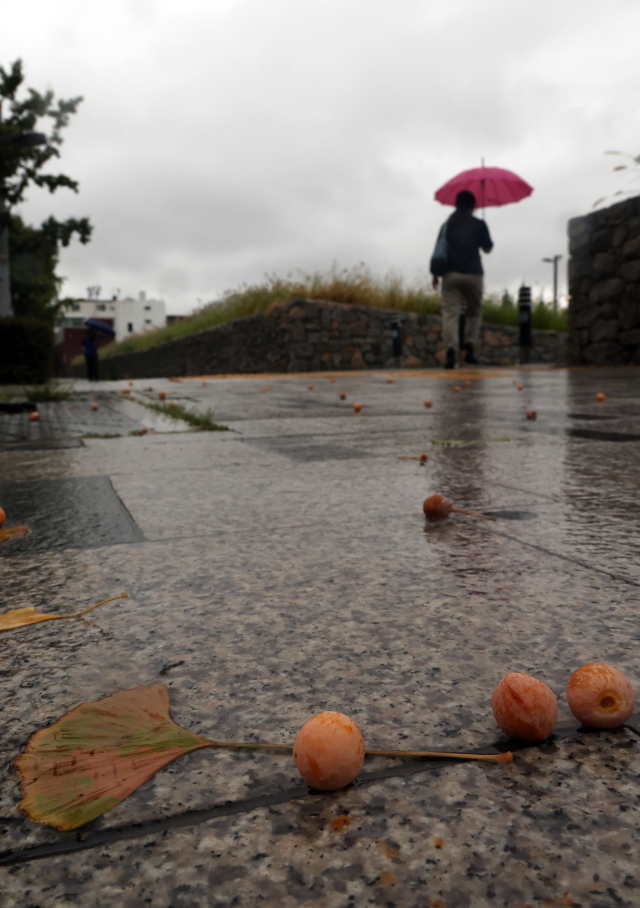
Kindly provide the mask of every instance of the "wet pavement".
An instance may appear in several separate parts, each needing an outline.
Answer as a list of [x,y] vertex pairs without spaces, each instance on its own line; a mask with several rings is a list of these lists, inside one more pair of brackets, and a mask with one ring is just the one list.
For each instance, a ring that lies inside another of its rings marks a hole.
[[[640,594],[640,369],[625,369],[395,373],[323,375],[136,381],[126,401],[119,392],[127,383],[75,384],[71,400],[37,405],[41,420],[0,410],[0,499],[9,524],[27,523],[32,534],[0,544],[0,611],[29,605],[56,614],[71,613],[126,590],[131,598],[106,605],[79,620],[31,626],[2,634],[0,880],[4,906],[299,906],[382,906],[386,908],[640,904],[639,839],[640,739],[631,731],[580,733],[566,706],[564,687],[572,670],[588,661],[608,661],[624,671],[640,693],[638,602]],[[325,708],[352,715],[370,748],[490,749],[500,738],[490,707],[490,694],[503,673],[526,670],[552,686],[561,705],[558,734],[543,745],[518,751],[511,766],[367,760],[356,786],[333,794],[309,795],[288,755],[195,751],[160,771],[121,804],[81,830],[66,834],[26,820],[17,809],[21,789],[11,763],[33,733],[82,702],[142,684],[166,683],[175,721],[194,732],[218,739],[290,742],[306,718]],[[190,409],[212,412],[228,432],[198,432],[143,407],[161,392]],[[421,501],[440,491],[461,507],[497,515],[496,523],[459,515],[425,526]],[[426,451],[428,463],[405,459]]]

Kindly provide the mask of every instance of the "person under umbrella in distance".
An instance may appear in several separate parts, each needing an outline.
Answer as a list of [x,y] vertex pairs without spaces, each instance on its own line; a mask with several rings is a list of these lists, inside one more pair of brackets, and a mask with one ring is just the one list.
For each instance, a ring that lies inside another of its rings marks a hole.
[[87,332],[81,346],[81,350],[85,356],[87,372],[87,377],[89,381],[99,381],[98,364],[98,352],[96,335],[93,328],[88,328]]
[[[471,191],[463,190],[456,195],[455,210],[442,227],[434,255],[431,261],[432,285],[437,291],[442,276],[442,311],[443,337],[446,350],[445,368],[456,368],[459,348],[459,320],[462,304],[466,301],[466,320],[464,345],[465,361],[470,364],[477,364],[476,353],[479,335],[483,286],[483,269],[479,250],[489,254],[493,245],[486,222],[472,215],[476,205],[476,197]],[[438,249],[442,249],[442,239],[446,240],[446,259],[437,258]]]

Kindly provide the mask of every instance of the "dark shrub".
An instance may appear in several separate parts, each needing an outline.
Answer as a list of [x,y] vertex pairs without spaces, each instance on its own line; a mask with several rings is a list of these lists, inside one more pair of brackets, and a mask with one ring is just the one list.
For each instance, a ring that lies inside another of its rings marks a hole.
[[53,356],[53,330],[49,324],[32,319],[8,318],[0,320],[0,384],[20,384],[43,383],[49,380],[51,376]]

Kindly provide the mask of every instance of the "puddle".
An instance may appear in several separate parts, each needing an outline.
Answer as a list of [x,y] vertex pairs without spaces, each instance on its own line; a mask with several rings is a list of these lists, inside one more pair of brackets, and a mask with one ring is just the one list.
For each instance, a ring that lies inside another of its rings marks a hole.
[[640,435],[617,432],[612,432],[584,429],[567,429],[566,434],[571,437],[581,438],[589,440],[594,440],[616,442],[635,442],[640,441]]
[[16,482],[0,482],[0,498],[10,523],[26,524],[32,532],[21,538],[0,543],[0,553],[4,557],[38,551],[57,549],[86,549],[126,543],[130,544],[144,541],[142,533],[119,498],[107,476],[95,476],[60,479]]

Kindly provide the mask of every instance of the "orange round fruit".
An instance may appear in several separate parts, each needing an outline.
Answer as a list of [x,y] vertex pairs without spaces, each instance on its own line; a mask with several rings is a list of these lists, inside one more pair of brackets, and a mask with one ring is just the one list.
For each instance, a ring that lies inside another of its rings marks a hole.
[[312,391],[313,389],[313,385],[309,385],[308,388],[309,391]]
[[424,407],[426,408],[430,408],[432,405],[432,401],[428,399],[424,401]]
[[263,389],[263,392],[268,392],[270,391],[270,387],[269,386],[265,386]]
[[517,389],[518,391],[522,391],[523,390],[523,386],[521,383],[517,385]]
[[140,430],[139,435],[142,436],[148,434],[148,429],[145,427],[144,427]]
[[129,395],[130,394],[130,390],[129,388],[126,388],[122,389],[121,393],[125,395]]
[[444,495],[437,493],[426,498],[423,504],[423,508],[425,515],[428,519],[442,519],[448,516],[451,512],[453,505],[451,501],[447,499]]
[[129,387],[133,387],[133,382],[131,381],[128,382],[129,386]]
[[468,379],[465,383],[466,387],[470,387],[472,386],[472,382],[469,380]]
[[420,462],[423,463],[427,462],[428,458],[428,454],[426,452],[422,452],[420,456]]
[[4,510],[0,507],[0,527],[2,527],[5,521],[6,517]]
[[572,713],[583,725],[595,728],[613,728],[624,724],[633,713],[635,701],[634,693],[629,681],[621,671],[604,663],[589,663],[576,670],[571,676],[566,687],[567,703]]
[[346,394],[345,392],[340,392],[339,396],[341,400],[345,400],[347,395]]
[[99,407],[98,403],[95,402],[91,404],[91,408],[93,411],[97,411]]
[[33,421],[38,421],[40,417],[39,418],[39,413],[36,411],[31,411],[29,415],[30,420]]
[[529,420],[535,421],[537,418],[537,411],[534,409],[530,409],[526,411],[526,418]]
[[455,386],[453,389],[454,392],[457,393],[461,390],[459,386]]
[[358,402],[354,402],[353,408],[355,413],[359,413],[362,409],[362,404]]
[[601,392],[600,392],[596,394],[596,400],[599,402],[601,402],[605,400],[605,394]]
[[304,724],[295,737],[293,748],[293,759],[300,774],[306,783],[312,788],[325,791],[337,790],[351,783],[358,775],[364,762],[365,748],[363,737],[356,723],[346,715],[333,711],[326,711],[312,717]]
[[330,383],[335,383],[335,378],[331,378],[330,381]]
[[387,383],[390,384],[394,383],[395,381],[395,379],[390,377],[390,378],[387,379]]
[[202,384],[202,387],[207,387],[207,383],[208,382],[204,381],[200,384]]
[[165,391],[161,391],[160,393],[159,391],[159,397],[162,401],[163,400],[166,398],[166,393]]
[[558,718],[558,707],[557,700],[553,692],[547,685],[523,672],[510,672],[499,683],[492,694],[491,703],[495,719],[502,730],[511,737],[534,742],[543,741],[553,732]]

